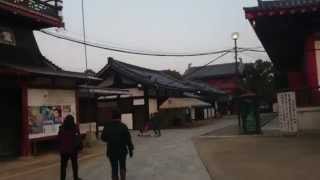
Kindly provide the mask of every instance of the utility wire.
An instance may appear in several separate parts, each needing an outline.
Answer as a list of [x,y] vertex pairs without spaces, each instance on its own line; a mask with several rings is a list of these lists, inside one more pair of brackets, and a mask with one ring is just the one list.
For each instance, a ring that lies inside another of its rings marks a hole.
[[249,51],[253,52],[257,52],[266,53],[266,51],[264,50],[258,50],[254,48],[238,48],[240,53],[243,52]]
[[92,47],[100,49],[108,50],[123,53],[139,55],[152,56],[171,57],[188,57],[201,56],[205,56],[219,54],[227,52],[230,52],[232,49],[221,50],[219,51],[205,52],[188,54],[186,53],[179,53],[175,54],[165,53],[154,53],[142,52],[134,50],[126,50],[119,48],[107,47],[103,45],[101,45],[86,41],[87,42],[80,40],[65,36],[50,32],[46,30],[41,30],[39,31],[45,34],[56,38],[61,39],[72,42],[80,44],[83,44]]
[[269,59],[265,59],[260,57],[251,55],[252,54],[246,54],[249,52],[241,52],[241,55],[243,55],[253,59],[256,60],[260,59],[266,61],[271,61]]

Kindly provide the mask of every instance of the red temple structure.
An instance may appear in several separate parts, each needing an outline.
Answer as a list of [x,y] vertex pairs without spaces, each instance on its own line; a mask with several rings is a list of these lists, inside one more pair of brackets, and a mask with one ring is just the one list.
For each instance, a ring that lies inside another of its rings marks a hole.
[[75,116],[78,121],[79,117],[78,86],[88,81],[97,81],[100,79],[80,73],[65,71],[51,62],[42,55],[40,51],[34,36],[33,31],[52,27],[63,27],[62,12],[62,0],[0,0],[0,103],[1,120],[0,133],[0,158],[5,157],[27,156],[36,150],[37,143],[55,138],[59,127],[64,116],[71,114]]
[[264,1],[258,0],[258,6],[252,7],[244,8],[246,17],[248,19],[276,68],[279,72],[276,77],[279,91],[284,90],[290,90],[296,92],[298,106],[311,106],[320,105],[320,95],[319,91],[320,79],[320,55],[319,51],[320,45],[320,0],[286,0]]
[[0,6],[1,22],[9,18],[11,22],[15,21],[14,22],[29,28],[36,29],[46,28],[53,27],[62,27],[64,26],[62,18],[62,0],[0,0]]
[[[204,67],[189,67],[186,71],[183,78],[187,79],[199,81],[207,84],[212,85],[211,86],[223,91],[230,95],[234,95],[236,92],[240,92],[242,88],[241,87],[239,81],[240,83],[240,77],[236,72],[236,68],[235,70],[236,64],[234,63],[225,63],[227,64],[222,64],[212,65]],[[242,74],[245,65],[241,64],[239,66],[239,73]]]
[[189,67],[184,74],[184,78],[187,79],[207,84],[224,92],[230,97],[220,104],[220,110],[223,114],[230,113],[236,113],[237,109],[234,100],[233,102],[233,97],[240,93],[246,92],[242,87],[240,81],[241,75],[244,69],[245,64],[239,63],[239,74],[237,74],[236,67],[236,63],[226,63],[224,64],[220,64],[203,67],[202,66],[198,67]]

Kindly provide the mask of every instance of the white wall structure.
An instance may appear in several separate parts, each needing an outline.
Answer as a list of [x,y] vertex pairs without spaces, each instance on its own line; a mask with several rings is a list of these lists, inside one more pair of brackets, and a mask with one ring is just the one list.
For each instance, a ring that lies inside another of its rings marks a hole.
[[208,119],[208,110],[206,109],[203,110],[204,114],[204,118],[205,120]]
[[195,120],[195,108],[191,108],[191,119],[194,120]]
[[133,101],[133,105],[136,106],[144,105],[145,104],[144,99],[134,99]]
[[158,112],[158,106],[157,99],[149,99],[149,114],[155,113]]
[[298,117],[299,121],[298,122],[300,131],[319,131],[320,129],[320,107],[307,107],[303,108],[299,108],[298,111]]
[[129,114],[122,114],[121,117],[121,122],[122,122],[127,125],[128,129],[133,129],[133,114],[131,113],[127,113]]

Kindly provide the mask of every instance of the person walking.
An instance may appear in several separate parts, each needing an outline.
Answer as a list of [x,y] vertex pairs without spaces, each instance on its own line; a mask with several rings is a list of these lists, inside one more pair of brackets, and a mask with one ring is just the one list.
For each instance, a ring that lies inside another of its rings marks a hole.
[[80,151],[82,147],[81,142],[80,132],[76,125],[74,121],[74,117],[71,115],[69,115],[65,117],[65,118],[62,125],[59,130],[58,137],[60,156],[61,160],[60,167],[60,178],[61,180],[65,180],[66,178],[66,172],[67,166],[69,159],[71,160],[73,172],[73,179],[76,180],[81,180],[78,175],[78,155],[79,149]]
[[121,115],[119,111],[113,111],[112,114],[112,120],[106,124],[103,130],[101,137],[102,140],[107,143],[107,156],[109,159],[111,165],[112,173],[112,180],[119,180],[119,169],[120,171],[120,178],[121,180],[125,180],[126,178],[126,161],[128,153],[132,159],[133,155],[133,152],[134,148],[129,131],[127,126],[121,122],[120,117],[121,119]]
[[152,126],[155,136],[161,137],[159,136],[161,136],[160,123],[158,117],[156,113],[152,114],[151,117]]

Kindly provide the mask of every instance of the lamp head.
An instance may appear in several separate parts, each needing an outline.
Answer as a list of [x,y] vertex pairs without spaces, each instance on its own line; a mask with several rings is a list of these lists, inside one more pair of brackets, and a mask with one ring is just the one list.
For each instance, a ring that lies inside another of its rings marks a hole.
[[233,34],[232,32],[232,39],[234,40],[238,40],[240,35],[239,34],[238,32],[234,32]]

